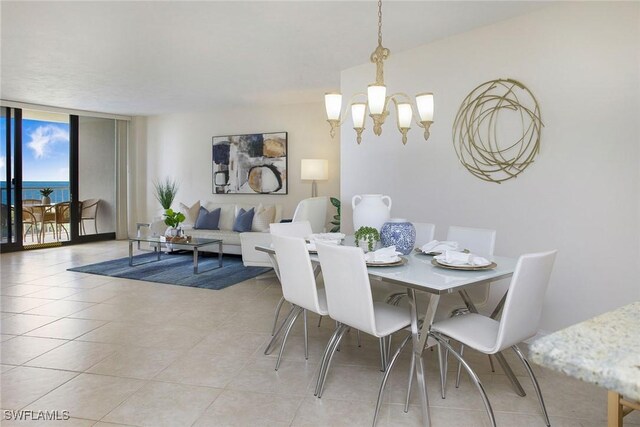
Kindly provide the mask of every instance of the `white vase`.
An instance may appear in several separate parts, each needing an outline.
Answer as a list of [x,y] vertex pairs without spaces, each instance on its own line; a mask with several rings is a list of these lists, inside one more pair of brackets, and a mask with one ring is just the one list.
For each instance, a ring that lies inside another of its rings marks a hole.
[[[375,228],[379,231],[383,225],[390,217],[392,201],[389,196],[378,194],[365,194],[363,195],[355,195],[352,200],[353,216],[354,231],[357,231],[360,227],[367,226]],[[387,199],[387,204],[383,201]]]

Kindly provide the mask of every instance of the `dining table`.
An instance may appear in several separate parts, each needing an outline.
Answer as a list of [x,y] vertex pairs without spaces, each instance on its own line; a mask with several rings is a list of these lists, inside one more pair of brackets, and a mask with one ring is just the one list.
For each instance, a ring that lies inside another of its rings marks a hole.
[[[468,293],[469,289],[513,276],[517,262],[515,258],[496,256],[489,258],[497,265],[489,269],[470,271],[454,270],[435,265],[432,256],[414,251],[402,257],[407,261],[397,266],[368,266],[367,269],[370,279],[381,280],[405,288],[410,306],[411,317],[412,350],[414,354],[415,372],[424,426],[430,426],[431,422],[425,378],[423,353],[425,349],[435,345],[435,341],[428,339],[429,331],[434,319],[441,295],[458,293],[470,312],[478,313],[478,311]],[[495,357],[509,380],[514,391],[521,396],[525,396],[525,392],[502,353],[497,353]],[[274,268],[275,274],[279,279],[278,262],[273,246],[257,245],[255,249],[268,255]],[[431,295],[424,313],[419,313],[416,301],[416,292],[425,292]],[[494,318],[498,316],[506,298],[506,292],[492,314]],[[353,237],[349,235],[341,244],[355,246]],[[310,258],[313,264],[319,264],[318,255],[310,251]],[[277,338],[277,332],[272,339],[272,344]],[[422,317],[422,323],[418,320]]]

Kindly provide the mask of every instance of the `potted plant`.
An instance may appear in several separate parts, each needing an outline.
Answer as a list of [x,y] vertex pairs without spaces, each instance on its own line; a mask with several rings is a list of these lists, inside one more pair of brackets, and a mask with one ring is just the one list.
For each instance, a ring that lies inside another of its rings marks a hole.
[[183,222],[186,218],[184,214],[180,212],[175,212],[170,208],[165,211],[164,216],[165,217],[164,222],[168,227],[169,236],[174,237],[180,237],[181,233],[181,229],[179,227],[181,222]]
[[173,202],[178,191],[179,187],[176,181],[166,177],[164,181],[156,181],[153,183],[155,191],[155,196],[165,211],[170,209]]
[[332,197],[330,199],[331,203],[337,210],[337,214],[333,216],[333,220],[329,223],[334,226],[333,227],[330,231],[331,232],[338,232],[340,231],[341,219],[341,203],[339,199]]
[[40,194],[42,195],[42,204],[47,204],[45,205],[51,204],[51,200],[50,196],[53,192],[54,191],[51,187],[47,187],[40,190]]
[[373,227],[362,226],[354,234],[356,246],[360,247],[366,252],[373,251],[376,244],[380,239],[380,235],[377,229]]

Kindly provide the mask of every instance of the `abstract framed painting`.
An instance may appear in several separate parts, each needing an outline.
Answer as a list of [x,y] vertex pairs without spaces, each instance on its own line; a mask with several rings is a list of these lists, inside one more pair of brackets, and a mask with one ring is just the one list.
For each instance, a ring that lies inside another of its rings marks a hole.
[[212,186],[214,194],[266,194],[281,195],[288,194],[287,159],[287,144],[288,136],[287,132],[238,135],[214,136],[212,140]]

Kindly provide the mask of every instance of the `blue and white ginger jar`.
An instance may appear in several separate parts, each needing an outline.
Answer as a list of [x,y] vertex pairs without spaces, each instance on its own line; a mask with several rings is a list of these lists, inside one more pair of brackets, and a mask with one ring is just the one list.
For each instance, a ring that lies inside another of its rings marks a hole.
[[381,243],[383,247],[395,245],[397,251],[407,256],[414,248],[416,237],[416,231],[414,225],[405,219],[395,218],[384,223],[380,231]]

